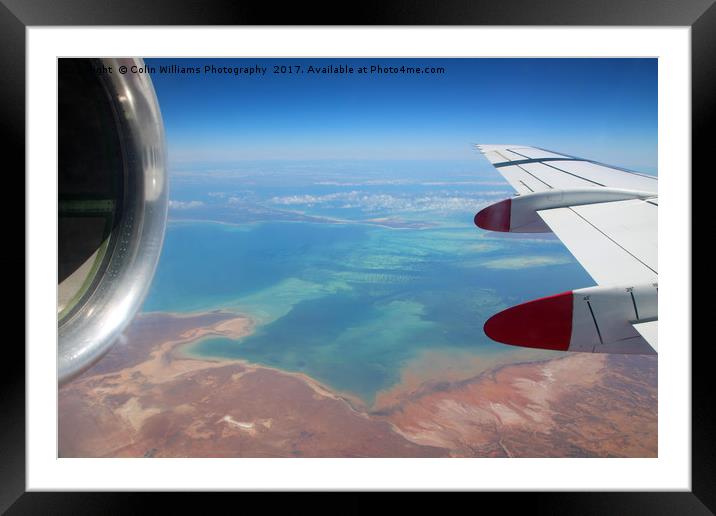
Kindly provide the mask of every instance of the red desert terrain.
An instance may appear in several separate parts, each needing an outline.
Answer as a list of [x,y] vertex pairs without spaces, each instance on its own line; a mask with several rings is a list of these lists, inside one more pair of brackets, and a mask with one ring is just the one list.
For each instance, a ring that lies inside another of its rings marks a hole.
[[204,335],[221,335],[237,338],[252,331],[252,322],[246,317],[220,311],[184,316],[149,314],[141,315],[103,360],[59,391],[59,457],[544,457],[655,457],[657,453],[657,357],[577,354],[536,362],[501,366],[467,379],[438,382],[427,381],[398,395],[383,395],[374,407],[365,407],[360,401],[335,392],[306,376],[233,360],[196,359],[182,354],[180,348]]

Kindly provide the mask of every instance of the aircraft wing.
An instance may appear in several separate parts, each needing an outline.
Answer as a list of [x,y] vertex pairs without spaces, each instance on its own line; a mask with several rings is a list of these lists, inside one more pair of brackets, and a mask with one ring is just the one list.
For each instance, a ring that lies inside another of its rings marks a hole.
[[654,354],[657,348],[658,253],[657,249],[658,181],[655,177],[544,149],[521,145],[477,145],[478,149],[517,191],[517,196],[494,204],[475,215],[475,224],[484,229],[511,232],[554,232],[596,282],[597,286],[568,292],[518,305],[496,315],[485,324],[485,331],[493,340],[522,346],[579,351]]

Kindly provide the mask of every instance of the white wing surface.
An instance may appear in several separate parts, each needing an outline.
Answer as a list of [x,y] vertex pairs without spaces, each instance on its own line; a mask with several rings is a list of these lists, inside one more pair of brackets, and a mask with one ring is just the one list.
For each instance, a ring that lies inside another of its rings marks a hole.
[[[656,177],[611,166],[590,160],[524,145],[477,145],[478,149],[517,191],[517,196],[492,205],[476,215],[475,222],[482,229],[515,232],[553,231],[602,289],[590,289],[587,314],[591,314],[598,344],[587,346],[571,343],[566,349],[610,352],[640,352],[641,347],[633,345],[637,341],[646,341],[652,345],[646,351],[655,353],[657,328],[656,302],[658,275],[657,225],[658,221],[658,181]],[[596,307],[610,305],[597,302],[594,297],[608,291],[610,297],[619,292],[629,293],[633,306],[629,314],[623,313],[618,342],[605,342],[605,325],[614,330],[614,313],[606,323],[603,314],[593,312]],[[495,340],[506,342],[498,327],[499,316],[484,328],[490,337],[490,330],[498,336]],[[570,337],[585,340],[584,331],[587,326],[575,320],[571,326],[581,328],[578,336],[573,330]],[[645,296],[642,311],[633,293],[635,288]],[[532,311],[543,300],[537,300],[525,304]],[[631,342],[620,351],[621,340]],[[508,318],[503,324],[515,324],[514,318]],[[563,349],[563,344],[549,349]],[[519,317],[526,317],[522,308]],[[578,312],[575,304],[573,315]],[[532,344],[539,344],[541,337]]]

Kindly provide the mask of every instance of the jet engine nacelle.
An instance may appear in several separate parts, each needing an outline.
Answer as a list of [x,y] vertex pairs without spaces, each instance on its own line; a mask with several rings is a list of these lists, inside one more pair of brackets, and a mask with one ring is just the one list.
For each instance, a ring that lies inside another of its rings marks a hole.
[[58,196],[58,377],[61,384],[77,375],[97,361],[112,345],[140,307],[151,282],[161,250],[167,217],[168,191],[163,123],[153,85],[147,74],[119,73],[120,67],[143,66],[142,60],[134,59],[58,59],[58,141],[59,145]]

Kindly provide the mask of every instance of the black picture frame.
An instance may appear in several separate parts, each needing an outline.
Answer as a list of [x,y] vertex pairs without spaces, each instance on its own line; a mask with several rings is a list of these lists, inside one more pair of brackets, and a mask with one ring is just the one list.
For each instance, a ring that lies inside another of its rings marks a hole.
[[[0,0],[0,73],[2,152],[7,168],[4,178],[18,181],[4,192],[25,192],[25,135],[25,31],[30,26],[95,25],[461,25],[690,26],[692,42],[692,169],[707,171],[710,149],[708,128],[712,130],[716,100],[716,7],[713,0],[556,0],[539,2],[526,0],[453,0],[440,2],[366,1],[350,5],[350,12],[336,3],[328,9],[297,3],[276,6],[260,2],[156,0],[152,2],[96,0]],[[688,492],[653,492],[481,494],[481,498],[497,498],[502,513],[528,504],[530,513],[561,514],[712,514],[716,509],[716,455],[712,441],[714,434],[714,407],[710,377],[713,364],[707,355],[710,342],[706,341],[692,348],[692,490]],[[146,511],[146,495],[122,493],[25,493],[25,353],[15,341],[5,348],[0,394],[0,510],[13,514],[37,513],[88,514]],[[10,275],[25,265],[25,227],[20,225],[17,217],[8,217],[6,227],[11,233],[3,262]],[[194,496],[163,493],[161,503],[179,504],[190,510]],[[354,501],[344,506],[347,512],[365,512],[372,503]],[[321,510],[312,505],[310,511]]]

